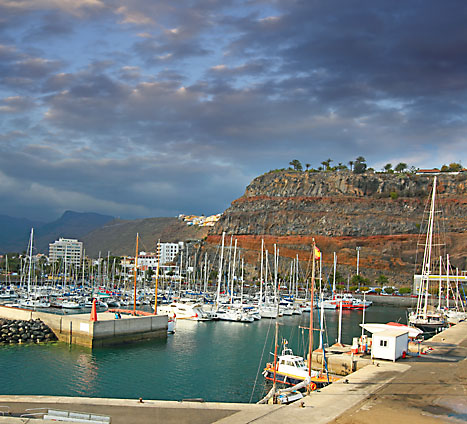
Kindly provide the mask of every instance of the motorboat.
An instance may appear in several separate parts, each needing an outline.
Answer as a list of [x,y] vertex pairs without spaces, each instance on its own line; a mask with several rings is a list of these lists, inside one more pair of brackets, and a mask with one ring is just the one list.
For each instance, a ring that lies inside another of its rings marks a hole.
[[166,314],[170,317],[180,319],[186,319],[198,321],[207,321],[213,319],[208,313],[204,311],[200,303],[182,302],[173,302],[168,305],[161,305],[158,309],[162,314]]

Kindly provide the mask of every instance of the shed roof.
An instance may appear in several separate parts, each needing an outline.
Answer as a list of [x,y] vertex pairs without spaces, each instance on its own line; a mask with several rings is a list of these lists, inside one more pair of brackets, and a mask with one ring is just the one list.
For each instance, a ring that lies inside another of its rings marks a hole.
[[397,329],[397,328],[393,330],[391,329],[387,330],[378,332],[373,334],[373,336],[374,338],[379,337],[377,338],[386,337],[398,337],[405,334],[408,334],[408,330],[402,329]]

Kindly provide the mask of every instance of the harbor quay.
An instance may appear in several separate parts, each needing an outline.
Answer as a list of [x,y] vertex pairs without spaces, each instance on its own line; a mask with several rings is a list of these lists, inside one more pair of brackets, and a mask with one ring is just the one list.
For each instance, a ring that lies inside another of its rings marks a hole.
[[139,399],[112,399],[44,396],[0,396],[0,409],[5,415],[0,417],[0,423],[24,423],[18,416],[29,413],[36,413],[41,417],[48,410],[71,411],[105,416],[114,424],[132,423],[143,424],[156,422],[173,423],[209,423],[236,424],[249,422],[275,424],[305,422],[347,424],[384,422],[388,424],[404,422],[420,423],[451,422],[465,422],[467,415],[467,399],[465,392],[467,385],[467,322],[462,322],[421,343],[425,354],[410,355],[397,361],[371,360],[369,364],[328,386],[313,392],[300,401],[287,405],[269,405],[205,402],[195,399],[188,399],[180,402]]
[[0,318],[25,321],[39,319],[51,329],[59,340],[71,344],[75,344],[91,348],[120,344],[128,342],[167,336],[168,319],[167,315],[131,316],[123,314],[121,319],[115,319],[115,314],[108,312],[97,313],[97,321],[91,321],[89,313],[69,315],[60,315],[4,306],[0,306]]

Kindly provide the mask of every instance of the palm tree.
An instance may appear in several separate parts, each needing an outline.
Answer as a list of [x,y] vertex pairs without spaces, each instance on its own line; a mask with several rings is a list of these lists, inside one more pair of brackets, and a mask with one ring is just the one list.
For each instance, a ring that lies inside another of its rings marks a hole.
[[359,174],[360,174],[364,173],[367,167],[365,158],[361,156],[360,156],[356,158],[355,163],[354,169],[354,173]]
[[396,165],[395,170],[395,171],[400,173],[404,171],[406,168],[407,170],[407,164],[405,163],[400,163]]
[[311,165],[312,164],[306,163],[305,165],[306,167],[307,172],[308,170]]
[[353,162],[352,160],[348,162],[350,167],[351,172],[353,169],[354,160]]
[[302,166],[299,160],[295,159],[288,163],[294,168],[294,170],[298,171],[302,171]]

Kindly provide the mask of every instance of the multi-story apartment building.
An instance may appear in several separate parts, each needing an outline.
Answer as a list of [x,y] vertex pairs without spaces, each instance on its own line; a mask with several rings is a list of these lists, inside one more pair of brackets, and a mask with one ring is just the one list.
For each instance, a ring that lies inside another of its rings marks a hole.
[[158,243],[157,246],[156,253],[161,265],[173,262],[181,249],[183,249],[184,244],[182,241],[177,243]]
[[52,262],[62,260],[68,264],[78,265],[81,263],[83,250],[83,243],[75,239],[71,239],[59,238],[59,240],[49,244],[49,260]]

